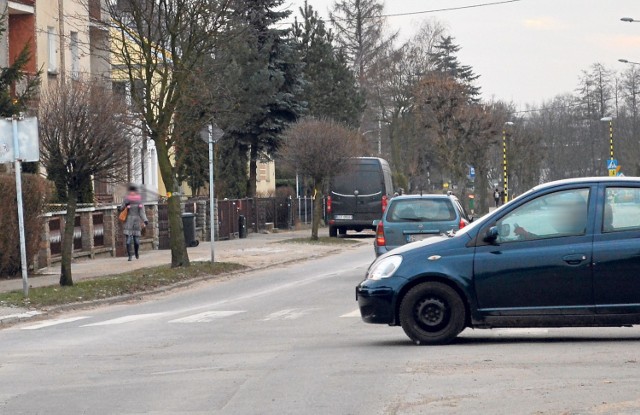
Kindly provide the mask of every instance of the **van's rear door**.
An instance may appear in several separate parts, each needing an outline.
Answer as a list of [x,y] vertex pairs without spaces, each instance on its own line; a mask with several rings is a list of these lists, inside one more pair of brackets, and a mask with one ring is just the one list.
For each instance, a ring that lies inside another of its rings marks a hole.
[[385,188],[382,169],[379,162],[368,164],[362,164],[359,169],[355,174],[355,180],[357,192],[356,202],[356,216],[354,219],[365,221],[371,221],[381,219],[382,215],[382,198],[385,193]]
[[333,215],[336,220],[363,221],[372,221],[381,218],[382,210],[382,197],[385,190],[382,168],[378,160],[356,159],[348,172],[334,178],[331,190]]

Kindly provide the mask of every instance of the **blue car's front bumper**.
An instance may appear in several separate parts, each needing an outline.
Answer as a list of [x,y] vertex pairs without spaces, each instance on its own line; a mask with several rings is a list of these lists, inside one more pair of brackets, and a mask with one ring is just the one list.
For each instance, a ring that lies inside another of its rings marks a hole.
[[374,324],[386,324],[393,325],[395,322],[395,315],[393,303],[395,292],[391,287],[371,287],[367,286],[367,280],[356,287],[356,296],[363,321]]

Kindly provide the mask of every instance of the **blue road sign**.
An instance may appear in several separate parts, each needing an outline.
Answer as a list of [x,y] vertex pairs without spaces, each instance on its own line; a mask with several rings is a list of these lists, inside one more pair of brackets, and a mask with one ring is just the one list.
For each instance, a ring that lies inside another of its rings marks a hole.
[[613,170],[617,169],[618,163],[617,159],[610,159],[606,161],[607,163],[607,169],[609,170]]

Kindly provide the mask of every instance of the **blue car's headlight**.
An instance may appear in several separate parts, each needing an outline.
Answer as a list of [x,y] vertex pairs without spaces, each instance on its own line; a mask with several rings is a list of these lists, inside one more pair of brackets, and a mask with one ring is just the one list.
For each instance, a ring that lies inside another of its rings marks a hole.
[[385,258],[374,263],[367,273],[367,279],[378,280],[391,277],[396,271],[402,263],[402,256],[398,255],[393,255]]

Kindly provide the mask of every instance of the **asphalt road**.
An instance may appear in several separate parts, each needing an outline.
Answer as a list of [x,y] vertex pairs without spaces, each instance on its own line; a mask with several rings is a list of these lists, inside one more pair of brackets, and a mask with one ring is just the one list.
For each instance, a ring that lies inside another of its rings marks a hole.
[[202,283],[191,288],[141,302],[66,313],[0,331],[0,414],[462,414],[635,414],[640,412],[640,330],[636,328],[466,331],[454,345],[438,347],[418,347],[409,342],[400,328],[366,325],[360,321],[353,291],[373,257],[370,244],[339,254],[294,265],[241,275],[220,283]]

